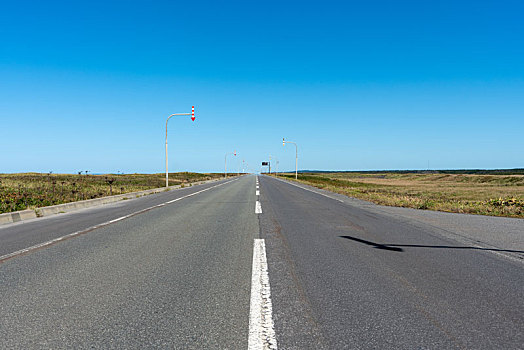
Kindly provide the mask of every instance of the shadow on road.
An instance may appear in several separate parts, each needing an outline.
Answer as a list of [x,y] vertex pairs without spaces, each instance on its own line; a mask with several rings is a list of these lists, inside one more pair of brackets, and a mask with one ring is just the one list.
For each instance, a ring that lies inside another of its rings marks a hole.
[[386,245],[373,242],[361,239],[354,237],[348,236],[344,235],[346,236],[339,236],[339,237],[352,240],[361,243],[371,246],[378,249],[394,251],[398,252],[402,252],[405,251],[401,248],[394,246],[390,245]]
[[485,248],[469,246],[455,246],[433,245],[427,245],[405,244],[381,244],[350,236],[344,235],[339,237],[351,240],[371,246],[377,249],[401,252],[405,251],[400,247],[425,248],[453,249],[466,249],[477,250],[490,251],[503,252],[520,253],[524,253],[524,251],[514,250],[501,249],[489,248]]

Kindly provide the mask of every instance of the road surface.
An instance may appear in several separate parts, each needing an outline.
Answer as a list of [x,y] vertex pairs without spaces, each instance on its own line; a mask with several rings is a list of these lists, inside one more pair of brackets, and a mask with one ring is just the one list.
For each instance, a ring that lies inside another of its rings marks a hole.
[[524,251],[523,247],[524,220],[487,218],[476,228],[480,220],[471,216],[422,215],[415,211],[382,207],[265,176],[243,176],[81,211],[0,226],[0,348],[19,349],[48,348],[94,348],[257,349],[521,349],[524,342]]

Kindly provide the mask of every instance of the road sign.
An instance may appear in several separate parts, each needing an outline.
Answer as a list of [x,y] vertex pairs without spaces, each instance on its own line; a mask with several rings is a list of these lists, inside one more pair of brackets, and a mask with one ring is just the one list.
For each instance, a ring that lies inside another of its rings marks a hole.
[[268,162],[262,162],[262,166],[268,166],[269,165]]

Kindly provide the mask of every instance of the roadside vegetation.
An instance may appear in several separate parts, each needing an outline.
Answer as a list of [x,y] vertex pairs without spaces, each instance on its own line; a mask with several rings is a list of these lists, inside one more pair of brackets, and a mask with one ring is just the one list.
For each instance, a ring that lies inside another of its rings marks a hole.
[[[37,173],[0,174],[0,214],[4,213],[53,205],[120,194],[156,188],[165,187],[165,174],[119,174],[91,175],[84,171],[74,175],[69,174]],[[219,178],[224,174],[207,174],[183,172],[181,173],[169,173],[169,184],[185,186],[195,182]]]
[[[460,173],[454,172],[425,173],[421,172],[381,172],[373,173],[369,172],[361,173],[352,172],[322,173],[300,173],[297,181],[319,188],[384,205],[443,211],[449,212],[524,218],[524,174],[518,172],[514,175],[507,172],[485,175]],[[295,180],[294,174],[279,174],[291,180]]]

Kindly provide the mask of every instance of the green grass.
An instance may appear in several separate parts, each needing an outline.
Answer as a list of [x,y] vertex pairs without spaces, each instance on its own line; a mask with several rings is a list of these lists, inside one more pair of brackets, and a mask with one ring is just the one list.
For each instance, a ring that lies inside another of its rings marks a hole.
[[[383,205],[395,206],[451,212],[524,218],[524,175],[506,175],[502,173],[495,173],[487,175],[479,174],[460,173],[453,171],[452,173],[394,172],[372,172],[300,173],[298,181],[304,183],[345,195],[366,200]],[[294,174],[282,174],[283,177],[294,180]]]
[[[117,175],[113,174],[101,175],[42,174],[38,173],[21,173],[19,174],[0,174],[0,213],[10,212],[71,202],[80,200],[98,198],[106,196],[146,190],[165,186],[165,174],[139,174]],[[219,178],[224,175],[213,173],[209,174],[182,172],[182,173],[169,173],[169,185],[189,185],[195,182]]]

